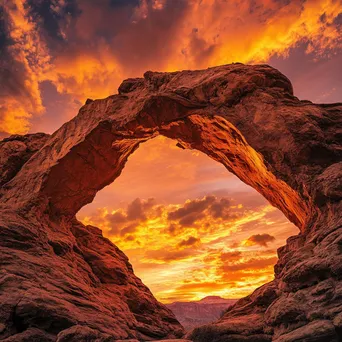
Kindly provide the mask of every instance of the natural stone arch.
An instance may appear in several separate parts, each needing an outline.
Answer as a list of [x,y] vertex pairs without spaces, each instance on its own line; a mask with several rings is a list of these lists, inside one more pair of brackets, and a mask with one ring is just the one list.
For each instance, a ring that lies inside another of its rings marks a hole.
[[[289,81],[277,71],[266,66],[247,67],[237,64],[203,71],[164,74],[160,73],[145,73],[145,79],[131,79],[124,82],[119,89],[119,94],[103,100],[89,101],[80,111],[77,117],[65,125],[52,136],[40,153],[26,168],[38,170],[31,182],[25,181],[25,192],[30,195],[35,194],[46,195],[53,210],[57,210],[63,215],[73,215],[84,205],[91,202],[96,192],[119,176],[129,155],[143,142],[159,134],[178,140],[180,146],[200,150],[224,165],[246,183],[252,186],[283,212],[289,219],[302,229],[312,206],[301,175],[302,169],[293,176],[293,166],[301,166],[298,156],[303,157],[300,153],[296,156],[293,152],[305,149],[306,159],[312,151],[312,146],[302,146],[302,140],[293,129],[295,124],[302,127],[310,126],[308,134],[314,134],[319,129],[304,115],[310,104],[305,105],[292,97],[292,87]],[[324,149],[320,155],[326,152],[327,146],[324,140],[318,147]],[[23,167],[22,177],[28,178]]]
[[112,182],[121,172],[129,155],[143,142],[160,134],[177,140],[180,146],[187,148],[196,148],[226,166],[228,170],[234,173],[243,181],[253,187],[263,195],[274,205],[284,212],[287,217],[299,227],[303,227],[307,213],[307,205],[294,190],[284,182],[276,178],[272,172],[267,169],[263,157],[249,145],[238,130],[223,117],[208,117],[197,114],[188,116],[184,118],[162,126],[142,128],[135,122],[130,123],[130,128],[124,127],[112,134],[110,125],[102,124],[99,132],[92,132],[90,136],[74,149],[51,170],[43,191],[50,199],[50,204],[62,214],[69,213],[74,215],[83,205],[91,202],[97,191]]
[[[198,149],[224,165],[243,181],[256,189],[300,228],[302,234],[289,241],[288,245],[279,251],[280,259],[276,267],[276,280],[236,305],[231,317],[253,313],[258,315],[266,341],[274,331],[262,327],[282,325],[277,314],[265,316],[266,309],[278,300],[286,302],[287,297],[281,295],[304,287],[309,287],[325,279],[338,277],[338,260],[342,259],[335,249],[336,241],[332,244],[331,254],[336,253],[333,261],[323,254],[314,261],[313,245],[323,241],[329,232],[335,232],[341,224],[340,206],[341,188],[341,105],[315,105],[308,101],[300,101],[293,95],[292,86],[288,79],[276,70],[268,66],[245,66],[240,63],[199,71],[187,71],[171,73],[146,73],[143,79],[128,79],[119,87],[119,93],[102,100],[88,100],[77,116],[45,140],[43,145],[11,180],[7,181],[1,190],[1,206],[5,212],[17,211],[31,222],[34,215],[44,220],[47,233],[47,240],[57,255],[89,249],[89,244],[82,237],[80,224],[74,222],[74,215],[84,205],[92,201],[97,191],[109,184],[120,175],[129,155],[143,142],[161,134],[178,141],[180,147]],[[90,265],[95,276],[104,284],[111,282],[103,272],[113,272],[116,286],[131,284],[129,277],[135,279],[130,266],[124,256],[116,250],[108,268],[102,256],[84,259]],[[324,263],[324,272],[320,268],[319,276],[306,277],[311,268],[293,251],[306,247],[304,256],[315,265]],[[167,336],[175,326],[170,317],[171,326],[158,321],[162,328],[154,336]],[[122,328],[131,331],[127,336],[139,330],[138,326]],[[302,265],[304,277],[299,276],[297,264]],[[131,308],[132,302],[128,306],[134,315],[142,315]],[[93,236],[92,227],[87,230],[87,234]],[[154,308],[160,308],[148,297]],[[36,231],[42,233],[42,228],[35,227]],[[133,300],[128,296],[125,305]],[[231,322],[228,313],[225,321]],[[251,335],[257,334],[252,328]],[[148,335],[144,326],[143,333]]]

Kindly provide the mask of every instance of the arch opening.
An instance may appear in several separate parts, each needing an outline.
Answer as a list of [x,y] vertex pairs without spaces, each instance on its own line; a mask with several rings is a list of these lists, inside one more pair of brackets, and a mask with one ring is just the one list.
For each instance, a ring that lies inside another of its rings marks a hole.
[[269,204],[267,200],[253,189],[242,182],[222,165],[211,159],[203,153],[195,150],[180,149],[173,140],[160,135],[142,144],[129,158],[121,176],[109,186],[99,192],[93,202],[80,210],[77,216],[84,224],[100,227],[106,236],[128,256],[135,272],[151,290],[155,297],[164,303],[199,300],[206,296],[215,295],[231,299],[236,299],[248,295],[256,288],[273,279],[274,274],[273,267],[277,261],[277,248],[285,244],[285,240],[298,232],[298,228],[287,220],[281,212]]

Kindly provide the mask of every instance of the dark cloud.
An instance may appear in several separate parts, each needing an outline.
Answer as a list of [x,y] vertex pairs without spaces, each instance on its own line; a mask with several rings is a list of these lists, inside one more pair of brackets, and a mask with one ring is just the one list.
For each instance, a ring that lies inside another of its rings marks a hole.
[[6,14],[4,9],[3,6],[0,5],[0,54],[2,55],[4,52],[10,41],[8,34],[8,29],[6,21]]
[[177,225],[172,223],[172,224],[169,225],[166,230],[170,235],[174,236],[176,234],[177,230]]
[[231,218],[231,214],[229,211],[229,206],[231,205],[231,201],[229,199],[225,198],[221,198],[221,199],[214,202],[211,206],[209,211],[214,218],[221,218],[226,219]]
[[194,28],[191,33],[190,36],[190,41],[189,46],[185,49],[183,50],[183,54],[184,54],[188,57],[192,56],[191,57],[193,58],[195,63],[200,67],[201,66],[205,66],[205,64],[210,56],[215,52],[215,49],[216,45],[214,44],[208,44],[201,36],[198,29]]
[[113,8],[128,6],[132,6],[134,7],[139,6],[140,1],[138,0],[110,0],[109,2],[110,6],[115,7]]
[[132,235],[128,235],[125,237],[125,241],[134,241],[135,239],[136,238]]
[[342,25],[342,11],[334,20],[334,25],[335,25],[340,29]]
[[243,255],[242,252],[236,251],[234,252],[227,252],[221,253],[220,258],[222,262],[230,262],[240,260],[240,259]]
[[205,217],[205,214],[202,212],[192,212],[194,213],[190,213],[183,217],[179,220],[180,225],[184,227],[190,227],[197,221]]
[[23,98],[30,99],[30,93],[25,84],[25,80],[27,79],[27,71],[24,65],[15,60],[12,56],[12,52],[10,50],[14,43],[9,34],[11,27],[8,16],[4,9],[4,7],[0,5],[0,99],[3,98],[3,99],[19,97]]
[[132,233],[136,232],[137,229],[139,225],[139,222],[134,221],[134,222],[127,224],[123,225],[122,223],[114,223],[114,222],[110,224],[110,228],[108,231],[108,235],[111,236],[125,236]]
[[[250,187],[244,183],[239,188],[234,191],[234,203],[243,203],[243,207],[246,209],[254,209],[258,207],[261,208],[268,204],[268,201],[256,191],[250,191]],[[212,192],[212,194],[219,198],[226,198],[228,201],[232,192],[225,189],[219,189]]]
[[[121,211],[117,211],[112,214],[107,214],[104,218],[110,225],[109,235],[120,235],[122,236],[133,233],[135,232],[140,223],[146,221],[147,217],[147,211],[151,209],[155,204],[155,199],[151,198],[144,200],[139,199],[141,198],[136,198],[135,200],[128,204],[126,212]],[[155,211],[159,212],[159,207],[157,206]]]
[[[197,199],[186,202],[183,207],[168,213],[168,219],[172,221],[178,221],[179,224],[184,227],[190,227],[198,221],[206,216],[211,217],[214,219],[218,219],[229,220],[237,218],[237,213],[232,213],[230,208],[231,202],[228,198],[221,198],[219,200],[216,196],[208,195],[201,199]],[[206,228],[210,228],[208,222]]]
[[258,234],[250,236],[246,241],[246,244],[251,245],[259,245],[263,247],[267,247],[268,243],[275,241],[275,237],[271,235],[267,234]]
[[182,241],[177,245],[180,247],[188,247],[196,245],[200,242],[200,238],[196,238],[196,237],[191,236],[187,239]]
[[197,199],[186,202],[184,206],[168,214],[168,218],[171,220],[179,220],[180,224],[184,226],[190,225],[194,223],[197,219],[203,218],[204,214],[202,213],[217,199],[213,196],[207,196],[202,199]]
[[22,98],[25,102],[30,102],[30,92],[25,83],[27,71],[24,66],[20,63],[12,59],[11,54],[4,50],[0,55],[0,97],[7,98]]
[[65,26],[67,21],[78,16],[81,12],[78,7],[76,0],[67,0],[60,4],[58,1],[48,0],[27,0],[27,6],[29,9],[28,14],[32,17],[35,22],[39,23],[38,27],[40,33],[45,39],[49,44],[51,48],[53,47],[52,42],[55,41],[64,41],[65,38],[63,30]]
[[[69,22],[65,30],[66,37],[69,44],[68,49],[63,51],[64,54],[77,53],[77,49],[81,49],[84,52],[90,53],[89,49],[96,49],[105,44],[114,57],[118,51],[125,49],[126,45],[119,45],[112,42],[117,39],[119,35],[126,31],[133,23],[133,16],[137,9],[136,7],[139,0],[135,1],[129,0],[106,1],[100,5],[92,0],[77,0],[77,12],[69,18]],[[102,52],[101,51],[92,51],[100,57]]]
[[125,236],[125,235],[133,233],[137,230],[138,224],[136,223],[131,223],[120,230],[120,234],[121,236]]
[[109,235],[119,235],[120,233],[120,231],[123,225],[124,224],[128,222],[127,217],[125,214],[119,211],[116,212],[112,214],[107,214],[104,219],[105,221],[109,222],[111,229],[108,231]]
[[138,198],[128,205],[127,210],[127,219],[131,221],[132,220],[138,220],[142,221],[146,220],[146,215],[145,211],[149,210],[155,203],[155,199],[151,198],[148,198],[150,199],[144,201],[139,198]]
[[116,47],[116,55],[122,63],[133,69],[134,67],[136,73],[137,64],[144,65],[146,69],[154,69],[162,67],[161,63],[179,47],[173,44],[174,38],[179,32],[181,28],[181,23],[186,12],[189,6],[189,2],[184,0],[168,0],[162,9],[156,11],[152,7],[152,1],[148,1],[147,6],[147,13],[136,12],[135,17],[132,17],[132,21],[118,34],[113,38],[113,43]]
[[[211,194],[201,199],[195,199],[187,202],[181,207],[172,211],[163,205],[157,204],[154,198],[150,198],[146,200],[138,198],[128,204],[126,210],[121,210],[105,215],[102,219],[110,225],[109,235],[124,235],[135,232],[139,225],[149,219],[153,220],[158,219],[166,215],[168,220],[168,226],[163,227],[163,232],[171,236],[175,236],[183,234],[187,236],[186,230],[200,220],[205,218],[205,222],[201,222],[200,230],[208,232],[215,228],[215,224],[210,224],[207,219],[222,219],[226,220],[238,217],[235,213],[231,213],[229,206],[231,201],[226,198],[217,198]],[[189,246],[196,242],[194,236],[180,243],[179,247]]]
[[[61,55],[65,58],[74,58],[80,55],[92,56],[101,60],[104,54],[112,57],[125,71],[125,77],[134,76],[149,69],[160,69],[176,47],[173,46],[172,41],[181,27],[178,23],[182,20],[189,5],[186,0],[167,0],[161,9],[156,9],[153,5],[154,1],[124,0],[114,0],[102,1],[100,6],[97,2],[90,0],[78,0],[70,1],[69,7],[62,7],[61,11],[64,15],[57,14],[48,4],[51,0],[45,1],[38,1],[38,5],[34,5],[36,15],[43,19],[44,30],[48,37],[55,37],[55,44],[49,40],[49,45],[52,50],[51,53],[56,56]],[[57,43],[62,36],[66,43],[61,50]]]
[[118,211],[112,214],[108,214],[106,215],[106,219],[112,224],[118,224],[122,223],[127,222],[127,216],[122,213],[123,212]]

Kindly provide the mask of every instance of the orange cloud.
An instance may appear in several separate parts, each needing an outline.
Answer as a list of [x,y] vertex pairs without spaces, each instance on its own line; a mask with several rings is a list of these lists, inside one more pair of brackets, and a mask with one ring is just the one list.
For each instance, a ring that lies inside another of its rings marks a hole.
[[257,234],[249,237],[244,243],[247,246],[253,246],[258,245],[263,247],[267,247],[268,245],[268,243],[273,242],[275,241],[275,237],[269,234]]
[[189,67],[210,66],[238,62],[248,63],[265,62],[274,54],[286,55],[290,48],[302,41],[309,42],[309,48],[306,52],[322,54],[341,47],[341,35],[338,28],[333,22],[342,11],[342,2],[333,0],[299,1],[286,2],[265,0],[256,2],[244,1],[227,1],[204,0],[204,1],[191,1],[191,9],[188,13],[180,44],[184,47],[184,55],[189,61]]
[[241,259],[242,257],[242,252],[238,251],[233,251],[235,252],[226,252],[220,253],[220,257],[222,262],[231,261],[236,261]]
[[205,217],[204,211],[210,207],[213,202],[217,199],[213,196],[206,196],[205,198],[188,201],[181,207],[175,210],[168,213],[168,219],[173,220],[177,220],[181,226],[191,226],[197,221]]
[[38,33],[37,25],[30,16],[28,12],[28,8],[23,0],[15,0],[10,2],[8,1],[2,4],[3,10],[6,14],[7,24],[6,31],[8,35],[7,39],[11,41],[2,52],[2,58],[0,74],[3,78],[2,83],[2,89],[4,89],[4,94],[0,94],[2,98],[2,103],[0,106],[0,132],[15,133],[26,133],[30,127],[29,119],[34,115],[39,115],[43,113],[44,109],[39,87],[40,82],[45,80],[45,74],[50,66],[50,57],[45,44]]
[[160,250],[153,250],[149,251],[147,250],[145,254],[145,258],[148,262],[148,260],[155,261],[162,261],[167,263],[171,263],[175,261],[182,260],[184,261],[194,256],[195,252],[194,251],[189,249],[179,250],[173,250],[169,251],[169,250],[162,249]]
[[[217,260],[207,264],[201,268],[195,268],[189,271],[186,278],[179,284],[158,293],[160,299],[166,302],[171,302],[177,300],[192,300],[202,298],[209,294],[213,294],[228,298],[238,298],[246,295],[250,293],[257,287],[273,279],[273,266],[277,260],[272,251],[266,256],[261,256],[253,257],[251,254],[241,255],[236,260],[236,254],[234,260],[229,266],[224,263],[220,264]],[[205,271],[207,268],[209,271]]]
[[6,132],[10,134],[25,134],[29,129],[29,121],[31,114],[27,111],[25,107],[20,104],[17,100],[10,98],[6,98],[4,103],[0,104],[0,132]]
[[[265,258],[258,258],[260,259],[252,258],[243,262],[235,263],[231,264],[223,265],[221,269],[223,273],[241,271],[243,270],[246,271],[252,270],[254,272],[258,269],[264,269],[270,266],[272,266],[276,263],[277,259],[276,257],[269,257]],[[228,278],[232,277],[229,273]]]
[[180,247],[192,247],[199,244],[200,243],[200,239],[192,236],[191,236],[187,239],[182,241],[177,245]]
[[234,62],[254,63],[266,62],[274,55],[287,55],[290,49],[301,43],[306,43],[306,53],[316,58],[329,57],[341,48],[341,32],[336,20],[342,11],[341,0],[318,0],[310,1],[298,0],[289,2],[265,0],[253,2],[246,0],[223,1],[211,0],[190,0],[186,1],[160,0],[143,0],[101,4],[85,0],[76,0],[74,12],[70,10],[70,4],[64,1],[51,1],[49,10],[54,21],[49,27],[49,21],[35,8],[40,5],[28,6],[24,0],[14,0],[3,4],[7,38],[12,42],[5,46],[2,65],[11,71],[11,78],[2,75],[8,84],[14,79],[20,80],[17,89],[21,89],[20,93],[3,94],[4,101],[0,110],[0,131],[11,133],[24,133],[29,129],[32,118],[44,112],[41,83],[47,80],[53,82],[59,92],[69,94],[76,100],[83,102],[87,98],[105,97],[115,92],[122,79],[141,74],[148,69],[169,70],[204,67]]
[[[250,231],[245,226],[246,222],[262,222],[270,211],[268,204],[260,211],[247,210],[241,205],[236,205],[235,199],[219,198],[213,195],[208,195],[201,198],[189,200],[182,204],[159,204],[155,199],[143,200],[138,198],[127,204],[126,208],[121,208],[113,210],[106,208],[99,210],[91,215],[81,218],[84,223],[98,225],[110,239],[120,247],[129,257],[134,266],[135,271],[151,289],[159,299],[168,302],[175,298],[179,299],[198,299],[208,294],[214,294],[235,298],[250,293],[256,286],[273,279],[273,266],[277,260],[275,248],[279,246],[284,242],[268,234],[258,234],[250,235]],[[196,212],[196,220],[190,220],[181,225],[182,220]],[[279,232],[280,224],[273,221],[268,224]],[[275,249],[260,249],[267,246],[267,242],[274,242]],[[234,212],[234,218],[228,219],[230,210]],[[249,241],[249,243],[234,243],[236,239],[242,241]],[[253,251],[248,248],[253,243]],[[220,206],[219,210],[215,207],[216,203]],[[222,208],[224,202],[228,207]],[[282,216],[283,222],[287,220]]]
[[95,51],[90,50],[88,51],[80,50],[73,51],[66,55],[59,55],[55,57],[53,67],[48,75],[49,79],[56,85],[58,92],[70,94],[83,103],[88,98],[96,99],[97,98],[103,98],[115,93],[121,82],[125,77],[121,69],[122,68],[116,60],[115,56],[108,51],[108,47],[105,42],[100,41]]

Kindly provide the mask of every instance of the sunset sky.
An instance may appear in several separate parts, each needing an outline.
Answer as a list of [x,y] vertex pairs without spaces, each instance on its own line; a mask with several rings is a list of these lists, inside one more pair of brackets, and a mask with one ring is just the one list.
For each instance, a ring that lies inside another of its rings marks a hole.
[[[23,134],[41,131],[51,133],[76,114],[87,98],[101,98],[117,93],[117,88],[124,78],[141,76],[146,70],[163,71],[202,68],[235,62],[250,63],[267,63],[283,72],[293,83],[296,96],[316,102],[342,102],[342,0],[95,0],[0,0],[0,138],[13,134]],[[182,150],[176,147],[174,141],[160,137],[143,144],[130,158],[120,178],[100,192],[92,203],[81,210],[77,217],[85,223],[96,225],[128,255],[136,273],[162,302],[199,299],[207,295],[220,295],[227,298],[238,298],[247,294],[273,277],[273,266],[276,261],[276,249],[285,243],[286,238],[297,233],[298,229],[260,195],[208,157],[196,151]]]

